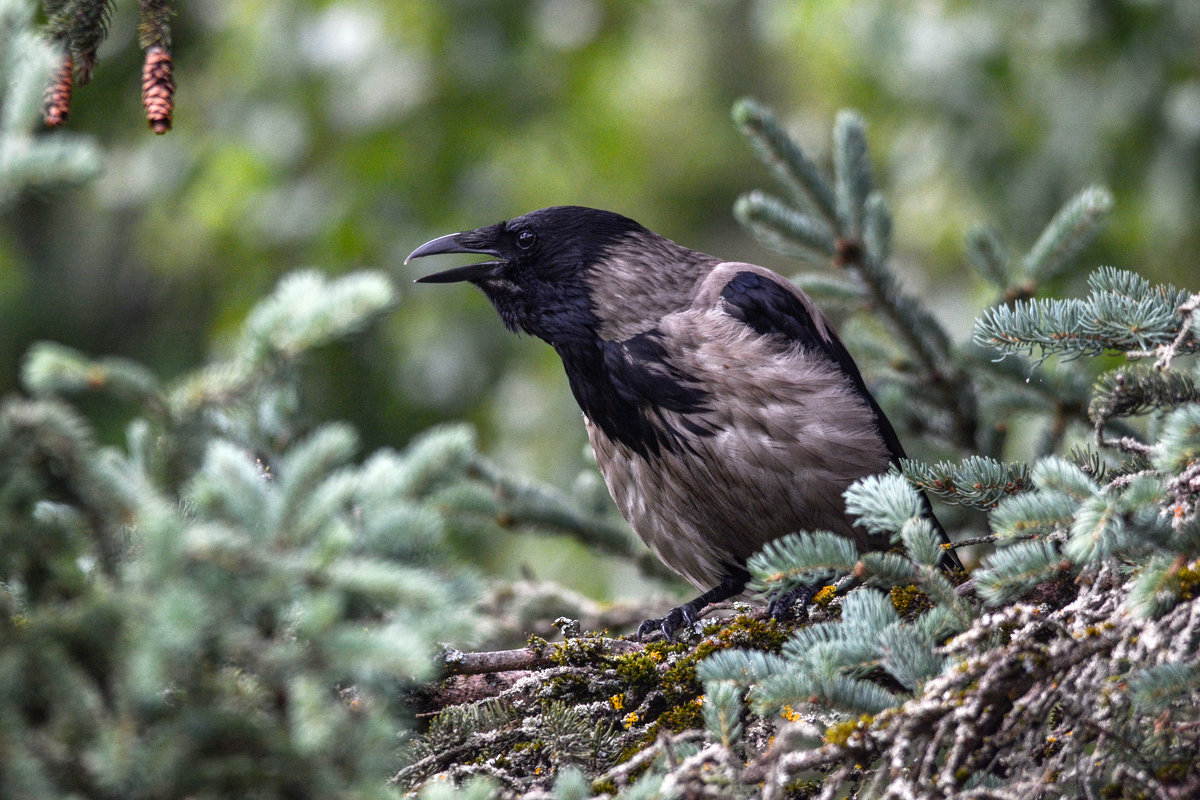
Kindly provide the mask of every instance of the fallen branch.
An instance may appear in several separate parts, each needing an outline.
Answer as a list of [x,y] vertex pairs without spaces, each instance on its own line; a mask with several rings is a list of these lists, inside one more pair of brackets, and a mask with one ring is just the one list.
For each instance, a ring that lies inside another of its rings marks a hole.
[[[534,670],[557,665],[554,645],[530,646],[518,649],[467,653],[452,649],[444,650],[442,657],[442,668],[446,676]],[[600,639],[596,642],[601,648],[614,655],[625,654],[643,649],[645,645],[639,642],[615,639]]]

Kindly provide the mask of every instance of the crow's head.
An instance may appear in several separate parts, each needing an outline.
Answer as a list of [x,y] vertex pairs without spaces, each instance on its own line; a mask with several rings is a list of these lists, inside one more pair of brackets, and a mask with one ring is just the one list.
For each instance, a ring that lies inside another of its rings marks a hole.
[[493,259],[424,276],[417,282],[430,283],[470,282],[483,290],[510,329],[525,331],[559,347],[596,338],[623,339],[653,327],[663,314],[680,306],[700,275],[695,267],[698,261],[715,261],[662,238],[630,219],[611,212],[575,206],[562,206],[538,210],[510,220],[474,230],[439,237],[417,248],[406,260],[437,254],[474,253],[489,255]]

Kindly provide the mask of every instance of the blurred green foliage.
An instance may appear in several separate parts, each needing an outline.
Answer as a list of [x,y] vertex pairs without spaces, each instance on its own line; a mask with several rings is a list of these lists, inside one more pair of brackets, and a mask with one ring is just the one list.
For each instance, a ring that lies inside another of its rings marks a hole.
[[[1153,280],[1183,282],[1200,242],[1200,96],[1200,5],[1191,0],[1017,0],[1002,4],[948,0],[908,4],[774,0],[705,0],[701,2],[386,0],[246,0],[242,2],[180,2],[173,22],[177,91],[174,131],[161,138],[147,133],[140,106],[135,4],[119,0],[92,84],[76,89],[70,130],[92,134],[103,153],[103,174],[83,190],[32,193],[0,217],[0,394],[15,386],[19,358],[33,340],[48,338],[89,352],[134,357],[165,375],[179,374],[231,346],[237,323],[283,272],[308,265],[335,274],[370,265],[393,270],[402,299],[388,324],[349,344],[332,344],[316,357],[304,387],[314,419],[349,419],[362,434],[365,448],[402,444],[436,421],[466,417],[480,427],[485,448],[509,467],[566,482],[584,466],[584,432],[554,354],[539,342],[507,336],[479,293],[412,288],[408,281],[430,265],[401,266],[406,253],[428,239],[553,204],[578,203],[617,210],[691,247],[794,271],[738,228],[729,210],[738,194],[765,182],[766,173],[728,119],[735,98],[752,94],[775,108],[808,151],[828,158],[828,131],[837,108],[856,106],[868,122],[877,183],[891,200],[896,220],[896,264],[910,286],[927,294],[949,328],[964,337],[988,289],[966,278],[964,234],[980,220],[991,223],[1014,249],[1027,245],[1064,200],[1090,182],[1110,185],[1117,199],[1114,220],[1081,261],[1135,269]],[[101,435],[114,439],[124,422],[115,408]]]

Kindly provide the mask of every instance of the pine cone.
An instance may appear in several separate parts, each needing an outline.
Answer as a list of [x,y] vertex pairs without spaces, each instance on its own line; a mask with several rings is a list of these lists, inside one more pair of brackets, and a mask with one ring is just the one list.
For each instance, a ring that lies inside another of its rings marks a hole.
[[172,77],[172,63],[170,53],[164,48],[156,46],[147,49],[143,71],[143,104],[145,108],[149,125],[155,134],[164,134],[172,128],[173,96],[176,87]]
[[45,95],[44,112],[44,120],[46,125],[50,127],[56,127],[65,123],[69,117],[71,96],[74,80],[74,60],[68,52],[64,57],[55,81],[48,87]]

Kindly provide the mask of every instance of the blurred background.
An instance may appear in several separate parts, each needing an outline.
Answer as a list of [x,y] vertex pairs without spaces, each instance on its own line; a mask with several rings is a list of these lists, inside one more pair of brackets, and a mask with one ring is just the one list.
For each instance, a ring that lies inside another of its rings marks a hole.
[[[766,250],[734,222],[730,208],[739,194],[769,184],[769,176],[729,121],[732,102],[751,95],[771,106],[808,151],[826,160],[833,115],[850,106],[866,117],[877,181],[897,218],[895,266],[960,340],[968,339],[975,312],[992,297],[964,266],[963,235],[974,223],[990,223],[1017,254],[1028,248],[1060,203],[1091,182],[1110,186],[1118,200],[1111,223],[1060,291],[1078,293],[1089,268],[1107,263],[1195,289],[1200,282],[1200,4],[1192,0],[1012,0],[1006,3],[929,0],[903,3],[776,0],[621,1],[617,0],[349,0],[190,0],[177,4],[173,49],[178,87],[174,130],[161,138],[147,132],[141,108],[135,3],[118,1],[92,85],[76,88],[69,130],[90,135],[103,152],[102,174],[84,187],[29,195],[0,217],[0,391],[14,390],[21,357],[32,341],[50,338],[96,355],[119,354],[143,361],[165,376],[179,375],[221,349],[255,301],[292,269],[310,266],[334,274],[365,267],[387,270],[402,289],[401,303],[385,327],[321,354],[306,375],[307,408],[314,420],[347,419],[359,429],[366,448],[401,446],[434,423],[465,418],[478,428],[483,449],[511,470],[566,486],[588,467],[582,424],[554,353],[539,341],[509,336],[481,295],[468,287],[412,286],[412,277],[456,262],[403,264],[404,255],[433,236],[487,224],[547,205],[584,204],[618,211],[687,246],[793,273],[801,267]],[[601,597],[615,584],[576,567],[573,550],[504,541],[475,552],[484,565],[564,580]],[[89,400],[103,437],[119,442],[127,410]]]

